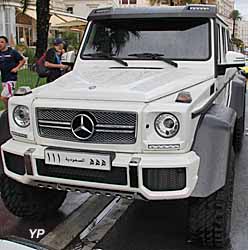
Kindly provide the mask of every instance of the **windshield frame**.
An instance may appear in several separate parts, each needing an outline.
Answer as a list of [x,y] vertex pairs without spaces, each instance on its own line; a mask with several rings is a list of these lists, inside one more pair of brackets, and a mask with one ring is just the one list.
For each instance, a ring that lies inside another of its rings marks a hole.
[[[178,19],[204,19],[208,22],[205,23],[208,24],[208,40],[209,46],[208,57],[204,59],[195,58],[187,59],[179,58],[181,59],[175,58],[167,58],[167,59],[175,61],[185,61],[204,62],[209,61],[212,57],[214,53],[213,54],[212,38],[213,36],[211,30],[212,32],[213,22],[213,18],[203,17],[202,18],[198,17],[190,17],[186,18],[185,17],[181,18],[175,18]],[[92,58],[84,56],[85,51],[89,37],[90,36],[95,23],[99,23],[103,20],[93,20],[88,23],[89,28],[87,26],[86,33],[83,37],[83,44],[80,53],[80,59],[83,60],[108,60],[110,59],[102,58]],[[151,58],[145,58],[147,59],[142,58],[122,57],[117,57],[122,60],[139,61],[155,61]],[[176,19],[173,17],[167,17],[165,18],[158,18],[161,19]],[[124,22],[128,19],[114,19],[120,21]],[[146,18],[144,19],[148,19],[150,18]]]

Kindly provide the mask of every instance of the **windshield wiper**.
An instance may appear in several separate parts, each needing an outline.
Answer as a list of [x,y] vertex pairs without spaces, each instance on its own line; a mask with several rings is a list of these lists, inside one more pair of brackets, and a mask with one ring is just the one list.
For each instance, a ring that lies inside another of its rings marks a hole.
[[96,57],[103,57],[108,59],[113,60],[125,66],[128,66],[128,63],[119,58],[113,56],[105,53],[99,52],[100,53],[95,53],[83,54],[83,56]]
[[148,58],[150,59],[163,61],[175,67],[178,67],[178,64],[170,59],[165,58],[163,54],[153,53],[132,53],[134,54],[130,54],[127,56],[132,56],[145,59]]

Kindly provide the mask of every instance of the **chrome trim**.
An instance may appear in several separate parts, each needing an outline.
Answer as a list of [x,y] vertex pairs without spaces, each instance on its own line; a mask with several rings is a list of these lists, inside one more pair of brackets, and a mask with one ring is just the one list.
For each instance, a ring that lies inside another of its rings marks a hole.
[[28,138],[28,135],[27,134],[23,134],[13,131],[11,131],[11,135],[12,134],[15,136],[24,138]]
[[128,192],[126,193],[125,191],[121,192],[109,190],[105,190],[90,188],[85,187],[71,186],[63,184],[58,184],[47,182],[37,181],[33,181],[35,182],[31,182],[29,185],[36,186],[40,188],[44,188],[53,189],[61,191],[73,192],[82,193],[88,192],[94,195],[101,195],[110,196],[108,195],[115,196],[119,196],[126,199],[133,199],[146,200],[141,194],[134,192]]
[[133,167],[138,167],[140,163],[141,159],[142,158],[137,157],[133,157],[129,163],[129,168],[130,166]]
[[24,154],[24,158],[26,173],[29,175],[33,175],[32,159],[32,155],[36,150],[35,148],[32,148],[28,149],[27,152],[26,150]]
[[130,134],[135,132],[136,131],[121,130],[115,130],[101,129],[97,129],[94,131],[98,132],[109,133],[121,133]]
[[57,126],[51,126],[39,124],[39,127],[50,128],[60,129],[71,130],[71,127],[67,127]]
[[[36,107],[36,120],[38,131],[39,137],[51,138],[60,140],[73,141],[78,141],[78,138],[73,135],[70,134],[71,126],[71,121],[74,117],[83,112],[91,113],[96,119],[95,132],[91,139],[85,141],[90,143],[117,144],[135,144],[137,139],[138,127],[138,116],[137,112],[125,111],[101,110],[87,110],[62,108],[54,108]],[[54,130],[61,130],[60,134],[52,134]],[[129,120],[125,120],[126,117]],[[51,131],[47,130],[51,128]],[[44,112],[48,111],[48,113]]]
[[39,123],[51,124],[60,125],[61,125],[61,124],[70,126],[72,124],[70,122],[66,122],[58,121],[60,122],[45,120],[38,120]]
[[98,124],[97,123],[96,128],[100,127],[98,128],[109,128],[124,129],[135,129],[135,126],[122,125],[118,125],[104,124]]

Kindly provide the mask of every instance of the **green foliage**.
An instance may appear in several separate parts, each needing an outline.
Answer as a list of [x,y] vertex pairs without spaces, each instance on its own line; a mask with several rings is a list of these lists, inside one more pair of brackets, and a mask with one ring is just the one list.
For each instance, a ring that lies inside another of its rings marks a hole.
[[240,12],[237,10],[233,10],[230,15],[229,17],[233,20],[233,29],[232,38],[235,38],[236,21],[241,20],[242,18]]
[[78,50],[80,42],[80,40],[79,33],[75,32],[66,31],[68,32],[63,32],[61,35],[62,39],[67,42],[68,46],[68,51],[73,50]]
[[234,44],[239,48],[243,48],[244,46],[244,42],[240,39],[233,37],[232,40],[233,44]]
[[234,21],[239,20],[243,19],[242,18],[240,12],[237,10],[233,10],[230,15],[229,17]]
[[[23,69],[18,72],[18,79],[16,89],[17,89],[22,86],[29,86],[30,88],[34,88],[37,82],[38,78],[37,73],[32,71],[28,69]],[[46,82],[46,78],[42,78],[41,80],[40,78],[39,86],[44,85]],[[4,108],[3,102],[0,99],[0,110],[3,110]],[[2,87],[0,84],[0,92],[2,91]]]
[[27,46],[24,44],[17,44],[15,47],[16,50],[22,54],[24,54],[27,49]]
[[58,35],[60,36],[50,36],[48,39],[49,48],[53,46],[53,42],[56,37],[61,37],[68,45],[68,51],[74,50],[78,50],[79,49],[80,41],[80,34],[78,32],[66,31],[67,32],[62,32]]
[[35,55],[35,48],[27,48],[23,54],[25,57],[28,57],[28,64],[34,64],[36,60]]

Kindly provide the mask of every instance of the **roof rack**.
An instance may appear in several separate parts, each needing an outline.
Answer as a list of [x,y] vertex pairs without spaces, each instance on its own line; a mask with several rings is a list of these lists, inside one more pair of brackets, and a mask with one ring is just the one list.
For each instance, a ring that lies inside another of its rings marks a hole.
[[178,17],[206,17],[210,18],[212,17],[216,17],[217,13],[217,9],[215,5],[202,5],[188,4],[190,5],[182,6],[155,7],[137,8],[138,7],[130,8],[101,8],[93,10],[88,17],[88,20],[107,19],[119,19],[140,18],[155,18]]

